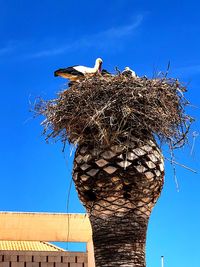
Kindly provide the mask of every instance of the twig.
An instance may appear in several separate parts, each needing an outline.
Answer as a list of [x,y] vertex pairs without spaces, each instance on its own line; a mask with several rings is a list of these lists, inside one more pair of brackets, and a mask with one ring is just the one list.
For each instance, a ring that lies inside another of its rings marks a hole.
[[176,160],[172,160],[168,158],[164,158],[167,160],[173,163],[186,169],[192,172],[197,174],[198,172],[195,170],[194,170],[191,168],[185,165],[175,161]]
[[117,66],[116,65],[115,69],[118,75],[122,74],[121,73],[121,72]]
[[174,178],[177,190],[178,193],[179,191],[179,187],[178,180],[176,174],[176,169],[174,163],[175,165],[174,157],[175,159],[174,152],[172,146],[172,142],[170,142],[170,153],[171,157],[170,162],[173,168]]
[[167,69],[165,74],[165,78],[166,78],[169,72],[170,66],[170,60],[168,63]]
[[195,131],[194,131],[192,135],[193,135],[193,141],[191,150],[190,155],[194,154],[193,153],[196,140],[196,139],[199,135],[199,133]]
[[[179,148],[186,143],[190,125],[192,121],[185,111],[186,101],[182,93],[183,86],[177,79],[173,79],[163,76],[156,79],[148,79],[140,77],[135,78],[122,76],[117,67],[118,74],[105,79],[95,76],[84,80],[75,84],[67,90],[60,92],[57,99],[46,101],[39,99],[35,106],[36,113],[43,115],[45,119],[42,124],[46,138],[59,139],[63,142],[69,141],[72,144],[90,143],[97,146],[111,145],[120,140],[124,140],[124,135],[129,129],[130,125],[132,125],[131,135],[145,139],[147,134],[154,135],[167,144],[172,140],[174,145],[171,149]],[[169,63],[167,72],[171,66]]]

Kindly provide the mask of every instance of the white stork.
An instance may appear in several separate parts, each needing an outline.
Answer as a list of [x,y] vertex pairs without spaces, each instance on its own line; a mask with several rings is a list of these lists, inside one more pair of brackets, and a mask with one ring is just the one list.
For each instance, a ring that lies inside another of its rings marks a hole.
[[130,76],[135,78],[138,77],[135,72],[136,71],[131,70],[129,67],[125,67],[124,71],[122,71],[122,74],[126,76]]
[[92,76],[97,73],[101,73],[102,62],[103,62],[101,58],[97,58],[95,64],[93,68],[90,67],[82,66],[77,65],[61,69],[59,69],[54,72],[54,77],[58,76],[69,79],[71,81],[78,81],[81,79],[83,79],[88,76]]

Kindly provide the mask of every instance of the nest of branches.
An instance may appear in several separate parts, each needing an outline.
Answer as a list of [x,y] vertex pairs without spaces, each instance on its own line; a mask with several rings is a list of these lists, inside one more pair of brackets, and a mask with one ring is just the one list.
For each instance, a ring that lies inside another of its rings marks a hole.
[[136,139],[142,140],[149,134],[155,136],[160,140],[175,147],[181,146],[185,143],[192,118],[186,114],[185,107],[188,103],[184,96],[185,88],[178,80],[165,77],[154,79],[126,77],[121,74],[108,77],[95,76],[74,84],[70,88],[59,93],[56,99],[46,101],[41,99],[36,103],[35,108],[37,113],[44,115],[45,119],[42,123],[44,127],[44,131],[47,139],[59,137],[63,142],[69,141],[74,144],[90,144],[97,146],[108,146],[114,143],[119,143],[133,135]]

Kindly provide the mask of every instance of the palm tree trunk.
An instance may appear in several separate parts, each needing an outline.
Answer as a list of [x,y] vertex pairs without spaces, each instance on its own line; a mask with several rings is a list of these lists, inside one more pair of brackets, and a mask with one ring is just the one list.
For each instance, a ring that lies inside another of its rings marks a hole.
[[147,219],[137,216],[131,213],[118,217],[114,216],[102,219],[103,218],[97,218],[93,216],[90,216],[90,219],[93,231],[93,239],[95,255],[96,267],[110,266],[111,267],[116,266],[114,267],[122,266],[131,267],[135,266],[140,267],[145,267],[145,251],[146,233],[148,221]]
[[121,266],[132,267],[145,267],[145,254],[146,234],[149,217],[152,210],[160,194],[163,184],[164,170],[162,154],[154,141],[149,140],[141,143],[135,142],[131,142],[125,147],[118,145],[102,150],[85,146],[78,147],[75,157],[73,177],[79,197],[88,212],[92,228],[96,267],[117,267]]

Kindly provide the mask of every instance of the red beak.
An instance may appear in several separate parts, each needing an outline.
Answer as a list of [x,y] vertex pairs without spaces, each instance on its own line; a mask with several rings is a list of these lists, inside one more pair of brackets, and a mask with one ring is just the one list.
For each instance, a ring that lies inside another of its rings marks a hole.
[[98,72],[101,73],[102,69],[102,61],[99,66]]

